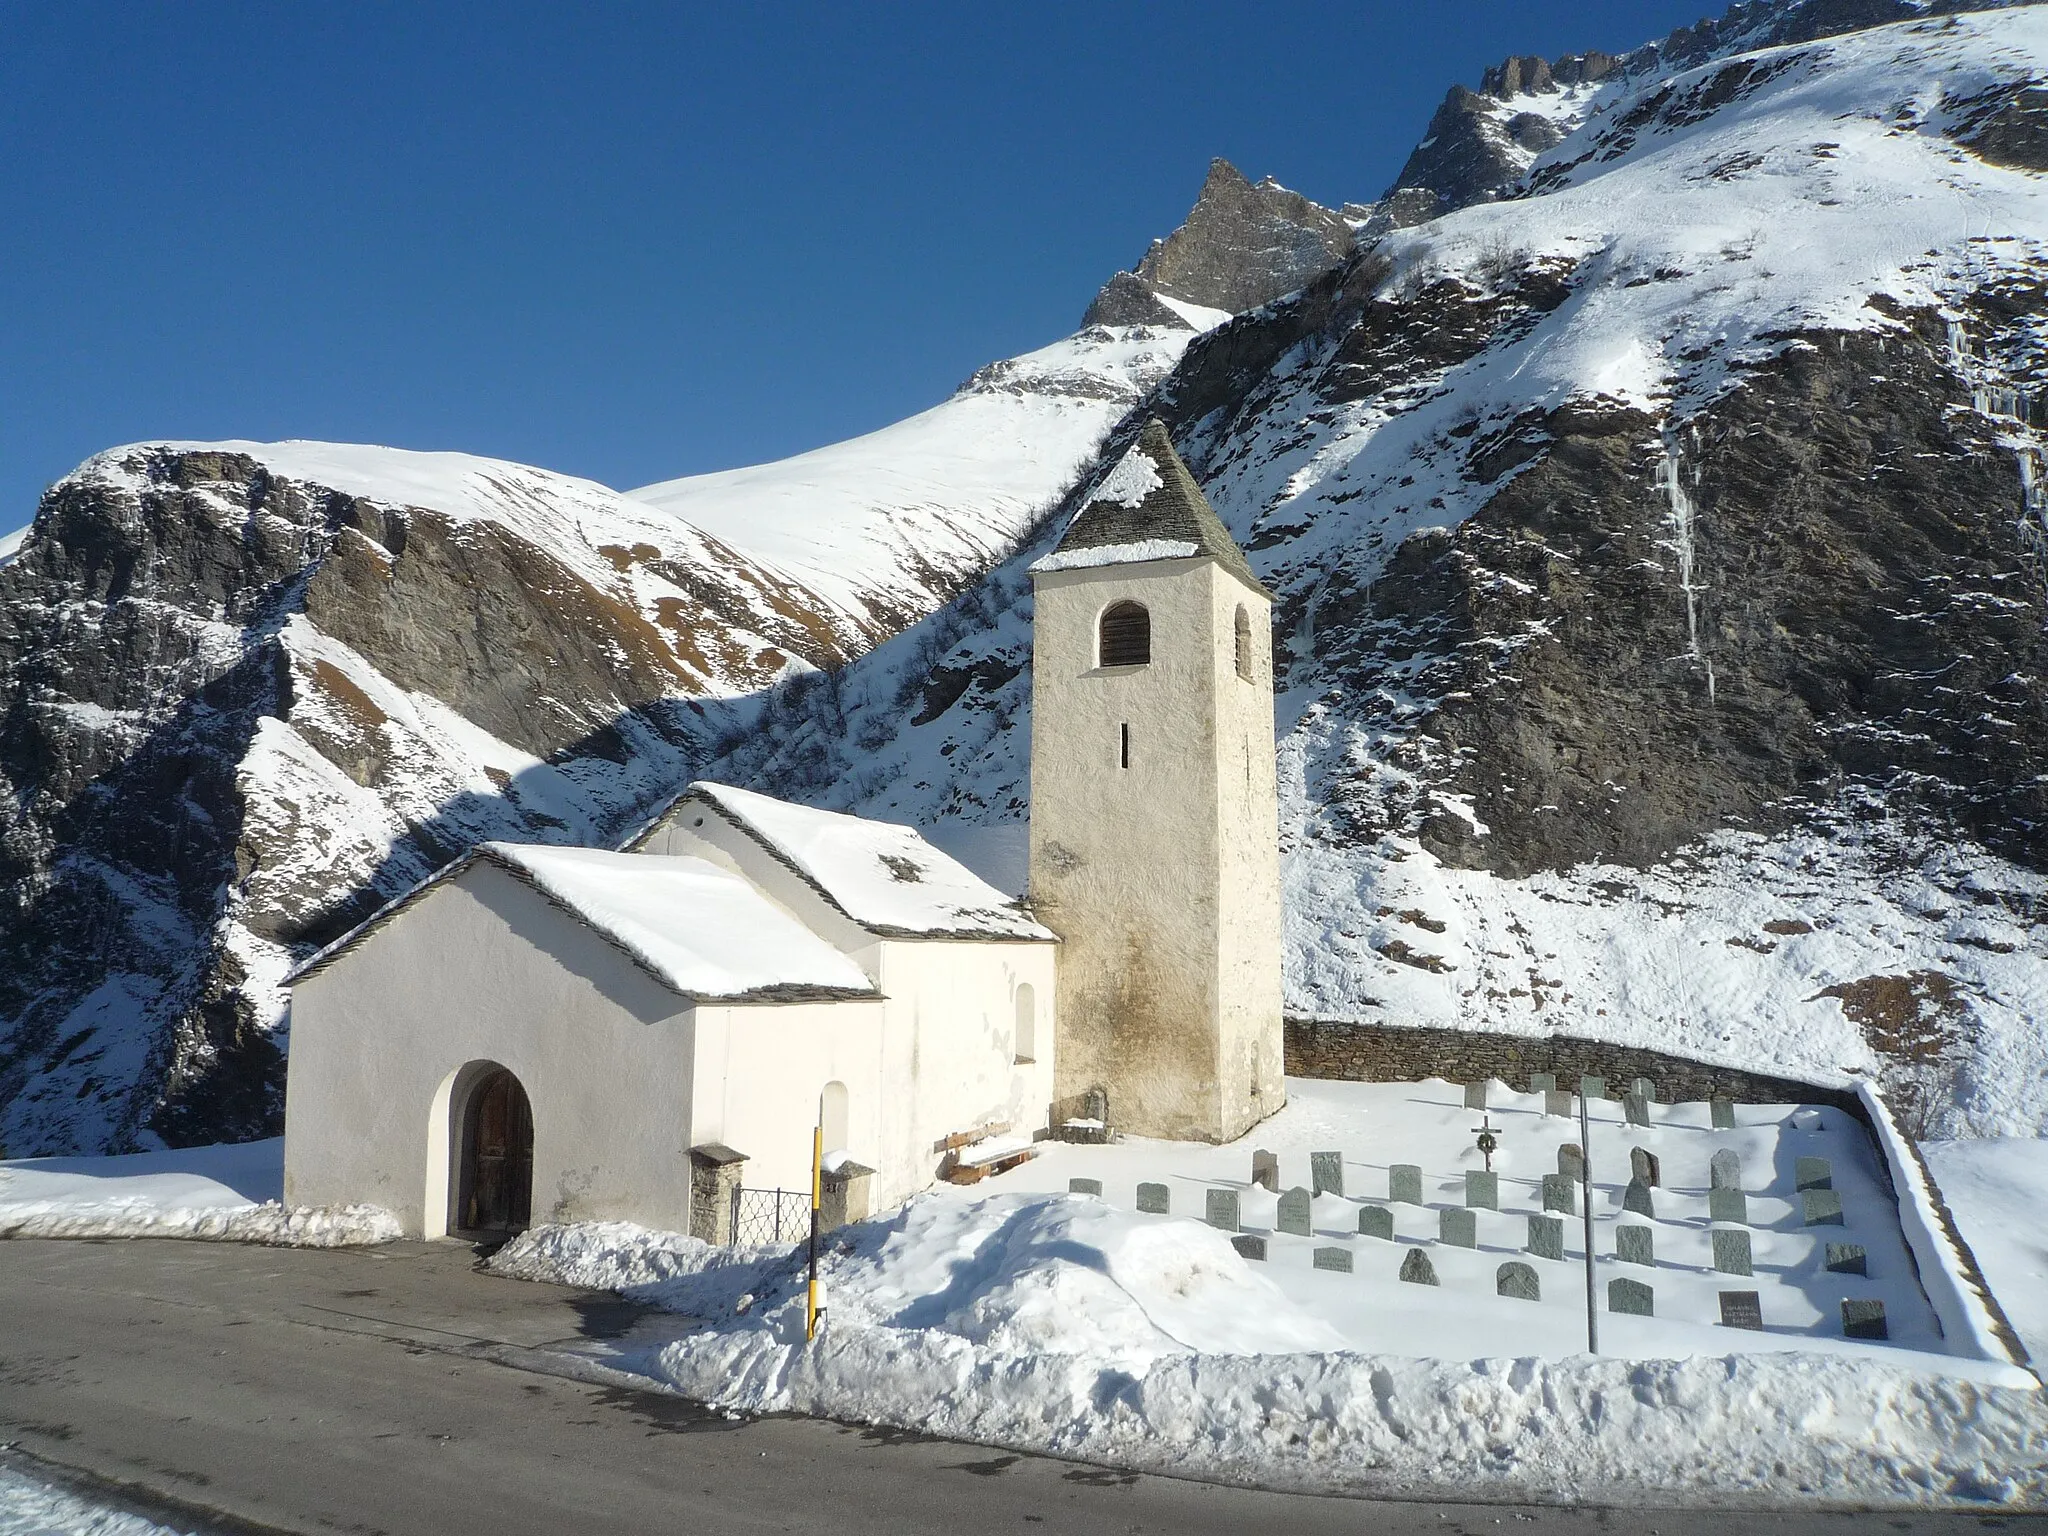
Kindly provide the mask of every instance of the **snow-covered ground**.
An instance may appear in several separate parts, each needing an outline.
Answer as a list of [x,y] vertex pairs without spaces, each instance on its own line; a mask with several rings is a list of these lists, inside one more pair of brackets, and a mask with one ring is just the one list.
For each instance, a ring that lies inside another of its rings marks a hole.
[[[835,1233],[825,1261],[826,1319],[816,1344],[804,1345],[801,1250],[725,1250],[623,1224],[535,1228],[498,1254],[500,1274],[617,1289],[683,1316],[576,1351],[732,1410],[809,1412],[1152,1470],[1298,1489],[1399,1493],[1457,1484],[1466,1496],[1562,1497],[2036,1503],[2048,1496],[2048,1416],[2033,1378],[2010,1364],[1943,1354],[1866,1138],[1835,1113],[1746,1106],[1733,1132],[1710,1132],[1704,1106],[1669,1106],[1645,1129],[1624,1127],[1608,1105],[1593,1137],[1603,1354],[1584,1354],[1583,1270],[1572,1222],[1564,1262],[1522,1253],[1533,1176],[1551,1169],[1568,1128],[1524,1096],[1493,1091],[1503,1211],[1479,1213],[1479,1250],[1436,1243],[1436,1210],[1397,1207],[1394,1242],[1357,1235],[1361,1205],[1385,1206],[1387,1165],[1408,1153],[1423,1166],[1426,1205],[1459,1206],[1477,1117],[1450,1086],[1292,1083],[1289,1109],[1227,1148],[1132,1142],[1106,1147],[1052,1146],[1025,1168],[970,1189],[936,1188],[892,1215]],[[1724,1145],[1741,1152],[1756,1246],[1755,1277],[1712,1276],[1704,1220],[1707,1157]],[[1277,1152],[1284,1185],[1307,1182],[1311,1150],[1341,1149],[1347,1194],[1314,1201],[1314,1239],[1273,1233],[1277,1196],[1248,1187],[1254,1146]],[[1662,1159],[1655,1269],[1611,1261],[1618,1179],[1634,1143]],[[1792,1158],[1829,1155],[1847,1225],[1807,1230],[1792,1213]],[[1266,1261],[1248,1260],[1199,1216],[1207,1189],[1237,1189],[1247,1226],[1269,1241]],[[1883,1345],[1841,1339],[1837,1303],[1844,1292],[1884,1299],[1894,1334]],[[1714,1290],[1758,1290],[1766,1326],[1761,1334],[1714,1325]],[[1607,1281],[1625,1276],[1655,1285],[1657,1317],[1625,1317],[1603,1310]],[[1818,1246],[1829,1237],[1866,1246],[1868,1281],[1822,1271]],[[1539,1272],[1541,1301],[1497,1297],[1495,1268],[1514,1260]],[[1428,1253],[1442,1281],[1436,1288],[1396,1279],[1403,1254]],[[1139,1180],[1168,1186],[1171,1214],[1136,1213]],[[1312,1268],[1316,1248],[1348,1251],[1353,1273]],[[1072,1177],[1101,1179],[1103,1196],[1064,1193]]]
[[2007,1315],[2040,1370],[2048,1370],[2048,1139],[2012,1139],[1923,1143],[1921,1149],[1959,1226]]
[[0,1162],[0,1238],[171,1237],[317,1247],[348,1246],[389,1241],[400,1235],[396,1219],[380,1208],[360,1205],[326,1209],[283,1206],[283,1140],[101,1157],[50,1158]]

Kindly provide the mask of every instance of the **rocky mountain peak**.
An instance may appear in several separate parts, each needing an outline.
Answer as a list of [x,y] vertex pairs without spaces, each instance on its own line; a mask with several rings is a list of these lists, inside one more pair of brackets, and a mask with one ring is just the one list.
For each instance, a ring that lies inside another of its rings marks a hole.
[[[1084,324],[1154,324],[1160,312],[1175,313],[1160,297],[1229,314],[1253,308],[1300,288],[1350,255],[1354,240],[1352,225],[1342,214],[1323,207],[1267,178],[1254,184],[1226,159],[1214,158],[1197,199],[1185,222],[1168,236],[1153,242],[1134,272],[1117,274],[1099,293],[1084,317]],[[1175,324],[1190,323],[1176,314]]]
[[1719,18],[1704,19],[1619,56],[1593,50],[1549,60],[1533,55],[1512,56],[1484,71],[1479,91],[1453,85],[1387,195],[1407,195],[1411,208],[1419,193],[1434,194],[1438,213],[1514,195],[1532,162],[1578,126],[1595,87],[1615,79],[1685,70],[1740,51],[1820,40],[1886,24],[1931,16],[2006,8],[2016,0],[1738,0]]

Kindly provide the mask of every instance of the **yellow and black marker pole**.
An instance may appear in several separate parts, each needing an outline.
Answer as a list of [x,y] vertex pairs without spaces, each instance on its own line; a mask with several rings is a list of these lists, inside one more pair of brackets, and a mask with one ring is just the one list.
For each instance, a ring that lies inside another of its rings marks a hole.
[[814,1131],[809,1250],[809,1273],[807,1299],[806,1340],[814,1339],[819,1313],[819,1292],[818,1269],[821,1210],[822,1158],[822,1123]]

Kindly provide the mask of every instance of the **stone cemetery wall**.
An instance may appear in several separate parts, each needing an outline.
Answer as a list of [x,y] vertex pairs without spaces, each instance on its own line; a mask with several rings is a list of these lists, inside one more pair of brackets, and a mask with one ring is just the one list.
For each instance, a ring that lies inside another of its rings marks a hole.
[[1855,1092],[1708,1064],[1647,1049],[1569,1036],[1531,1037],[1460,1029],[1324,1022],[1291,1018],[1285,1025],[1285,1071],[1290,1075],[1334,1080],[1402,1082],[1436,1077],[1463,1084],[1496,1077],[1516,1091],[1527,1091],[1531,1072],[1553,1072],[1560,1087],[1575,1087],[1581,1075],[1605,1076],[1614,1095],[1638,1076],[1654,1080],[1660,1102],[1706,1101],[1719,1097],[1747,1103],[1802,1103],[1831,1105],[1868,1124],[1869,1117]]

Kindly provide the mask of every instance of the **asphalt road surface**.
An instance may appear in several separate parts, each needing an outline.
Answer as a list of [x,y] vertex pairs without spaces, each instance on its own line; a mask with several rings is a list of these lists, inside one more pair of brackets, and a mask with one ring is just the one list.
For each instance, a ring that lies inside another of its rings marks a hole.
[[796,1418],[732,1421],[670,1396],[544,1373],[537,1346],[624,1333],[639,1310],[607,1294],[525,1284],[478,1274],[468,1247],[443,1243],[328,1252],[157,1241],[0,1242],[0,1436],[76,1486],[184,1530],[521,1535],[527,1533],[827,1532],[842,1536],[1046,1530],[1091,1533],[1430,1533],[1493,1532],[1783,1533],[2048,1531],[2048,1517],[1724,1512],[1367,1502],[1251,1492]]

